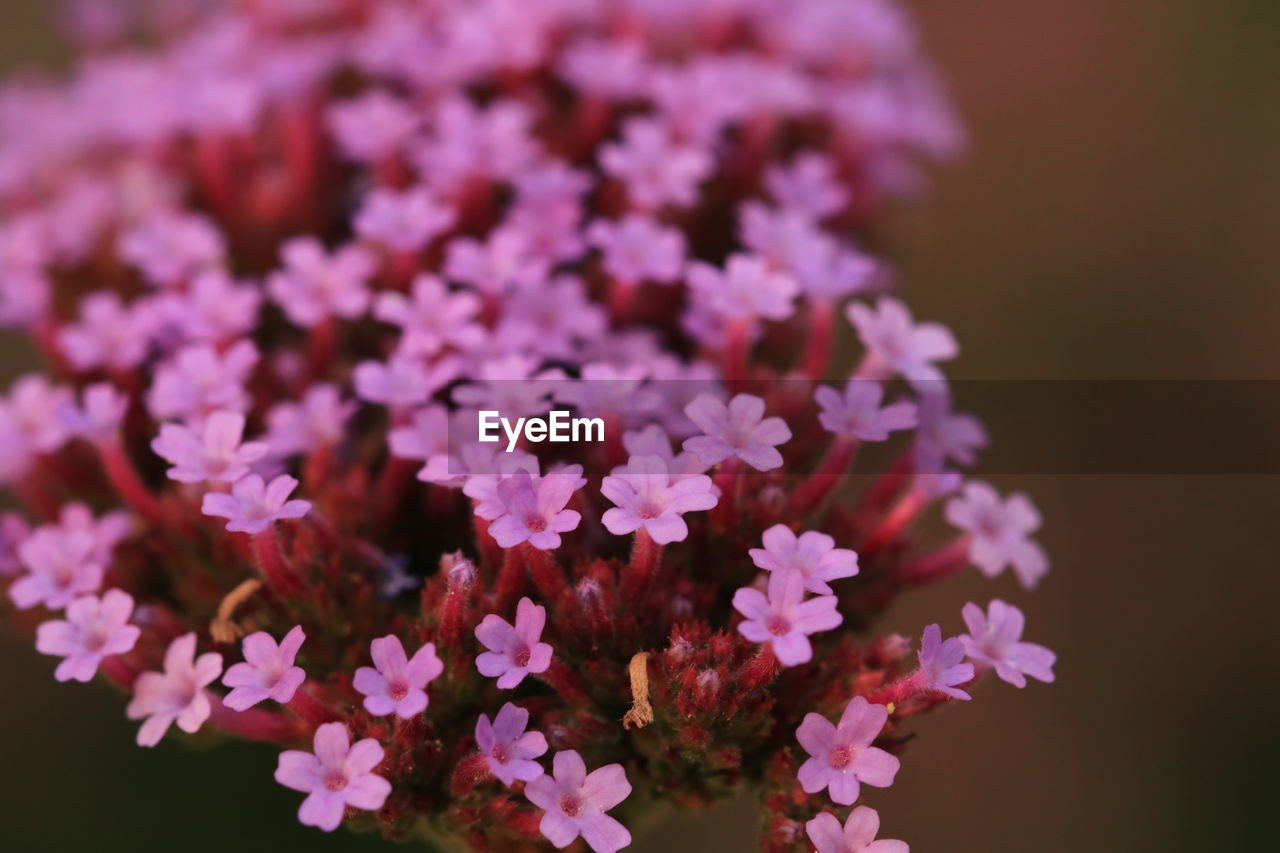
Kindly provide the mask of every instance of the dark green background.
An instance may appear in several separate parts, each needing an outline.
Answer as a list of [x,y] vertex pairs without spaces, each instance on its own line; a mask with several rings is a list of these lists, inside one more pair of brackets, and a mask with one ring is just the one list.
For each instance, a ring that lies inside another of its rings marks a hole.
[[[950,373],[965,378],[1280,379],[1280,268],[1275,247],[1280,223],[1280,7],[1268,0],[918,0],[929,44],[954,87],[974,139],[967,159],[941,174],[931,195],[891,216],[886,229],[916,314],[952,324],[965,351]],[[915,853],[1260,850],[1275,844],[1271,803],[1280,744],[1276,725],[1277,477],[1010,477],[999,485],[1028,489],[1042,506],[1054,571],[1035,597],[1019,593],[1008,577],[991,584],[974,578],[917,596],[891,613],[886,627],[910,633],[938,617],[953,631],[964,599],[1002,595],[1028,608],[1030,637],[1060,651],[1059,683],[1019,692],[997,684],[926,722],[893,788],[870,793],[888,835],[909,840]],[[372,839],[304,831],[292,821],[297,797],[272,783],[273,752],[239,745],[199,755],[168,741],[153,751],[135,749],[119,698],[100,686],[58,685],[26,640],[5,637],[0,715],[0,847],[17,851],[373,850],[384,846]],[[667,825],[634,847],[635,851],[748,851],[753,827],[748,805]],[[55,53],[36,19],[41,0],[0,0],[0,65],[11,67]],[[17,371],[21,358],[8,348],[5,373]]]

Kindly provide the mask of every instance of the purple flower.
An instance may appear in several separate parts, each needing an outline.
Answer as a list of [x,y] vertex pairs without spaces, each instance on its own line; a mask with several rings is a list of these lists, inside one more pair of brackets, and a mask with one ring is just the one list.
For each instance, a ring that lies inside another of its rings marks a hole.
[[306,677],[304,670],[294,664],[297,653],[306,638],[301,626],[294,626],[278,645],[268,632],[260,631],[246,636],[241,644],[245,662],[235,664],[228,668],[221,682],[233,690],[222,700],[226,706],[238,711],[243,711],[269,698],[283,705],[289,702]]
[[86,596],[71,601],[66,610],[65,620],[47,621],[38,626],[36,647],[39,652],[64,658],[57,667],[54,676],[57,681],[75,680],[86,683],[92,679],[104,657],[126,653],[132,650],[140,634],[140,628],[129,623],[134,607],[134,598],[119,590],[113,589],[105,592],[102,597]]
[[785,443],[793,436],[783,419],[776,417],[764,418],[765,405],[762,399],[754,395],[740,394],[733,397],[727,406],[711,394],[702,393],[685,407],[684,412],[704,434],[685,439],[683,449],[693,452],[704,464],[715,465],[729,458],[739,458],[757,470],[765,471],[780,468],[784,461],[776,446]]
[[99,367],[123,370],[134,368],[146,357],[151,342],[149,322],[145,312],[137,310],[137,305],[126,307],[115,292],[108,291],[88,294],[80,304],[80,323],[66,325],[57,332],[58,348],[76,370],[86,371]]
[[816,848],[816,853],[909,853],[908,844],[897,840],[876,840],[880,822],[878,813],[869,807],[859,806],[851,812],[842,828],[837,816],[825,811],[806,823],[807,835]]
[[138,268],[153,285],[164,287],[178,286],[188,281],[202,271],[216,267],[221,262],[225,249],[219,230],[205,217],[188,213],[161,212],[121,234],[117,247],[121,258]]
[[299,483],[296,479],[287,475],[279,475],[266,485],[260,475],[250,474],[234,483],[230,494],[212,492],[206,493],[203,500],[202,511],[205,515],[217,516],[229,519],[226,530],[256,534],[264,531],[277,520],[302,518],[310,511],[311,503],[305,500],[289,500],[289,496]]
[[730,256],[723,271],[706,263],[694,262],[688,265],[687,280],[694,301],[722,318],[783,320],[791,316],[794,310],[794,300],[798,292],[797,282],[791,275],[774,270],[760,258],[750,255],[737,254]]
[[217,411],[210,414],[198,432],[180,424],[162,424],[159,436],[152,440],[151,449],[173,465],[167,472],[169,478],[180,482],[193,483],[205,481],[233,483],[249,473],[250,464],[264,457],[268,451],[268,445],[261,442],[241,443],[246,418],[238,412]]
[[560,534],[577,528],[581,519],[580,512],[565,509],[576,488],[577,477],[557,472],[548,473],[535,483],[529,472],[521,470],[500,481],[497,486],[497,496],[505,508],[505,513],[492,522],[488,530],[502,548],[510,548],[526,541],[535,548],[546,550],[558,547],[561,542]]
[[407,408],[421,404],[456,377],[459,364],[451,358],[442,359],[429,366],[419,358],[404,354],[395,354],[387,362],[365,361],[356,366],[353,377],[357,395],[364,400],[385,405],[391,408]]
[[796,571],[803,577],[805,589],[816,594],[825,595],[833,593],[828,581],[855,576],[859,571],[857,554],[852,550],[835,547],[835,539],[818,531],[806,531],[798,537],[786,524],[776,524],[763,533],[764,549],[750,549],[749,554],[758,568],[774,573]]
[[267,288],[273,300],[280,305],[291,322],[303,328],[309,328],[330,317],[354,319],[366,312],[370,299],[367,282],[377,268],[374,259],[366,250],[358,246],[347,246],[329,254],[317,239],[302,236],[285,243],[281,251],[285,269],[272,275],[268,281]]
[[155,746],[174,722],[186,733],[195,733],[211,714],[210,697],[204,688],[216,680],[222,670],[222,656],[216,653],[207,653],[195,658],[196,634],[188,633],[172,641],[165,654],[162,672],[146,672],[140,675],[134,685],[134,694],[126,710],[127,717],[132,720],[147,718],[136,735],[139,746]]
[[485,294],[505,295],[514,290],[531,290],[542,284],[549,274],[549,264],[535,255],[530,241],[524,233],[510,228],[497,228],[483,241],[462,237],[450,241],[447,248],[444,272],[446,278],[471,286]]
[[439,202],[433,193],[424,187],[419,186],[400,191],[384,188],[377,188],[370,192],[355,215],[354,226],[357,234],[363,239],[395,251],[410,253],[417,252],[454,226],[456,215],[452,209]]
[[917,425],[917,407],[914,403],[900,402],[881,407],[884,389],[878,381],[851,379],[846,385],[843,395],[829,386],[819,386],[815,391],[815,400],[821,408],[819,420],[824,428],[833,433],[853,436],[864,441],[885,441],[890,432],[912,429]]
[[688,536],[688,527],[682,516],[685,512],[709,510],[717,504],[718,498],[710,478],[701,474],[673,479],[665,459],[656,455],[632,455],[624,472],[605,477],[601,487],[602,494],[617,506],[604,512],[601,519],[606,528],[616,535],[624,535],[643,528],[659,545],[682,541]]
[[443,282],[434,276],[423,274],[414,279],[411,298],[396,292],[381,293],[374,305],[374,314],[379,320],[400,327],[402,333],[399,345],[400,352],[429,358],[450,346],[459,350],[472,350],[485,340],[485,330],[477,321],[480,309],[480,300],[475,294],[466,292],[451,293]]
[[353,683],[356,690],[365,695],[364,708],[376,717],[394,713],[402,719],[409,719],[425,711],[430,701],[424,687],[443,672],[445,666],[437,655],[434,643],[426,643],[409,659],[399,638],[393,634],[371,641],[371,654],[376,668],[361,667],[356,670]]
[[529,720],[529,711],[508,702],[499,711],[492,723],[487,715],[481,714],[478,719],[475,730],[476,743],[492,773],[507,786],[513,785],[516,780],[528,782],[543,775],[544,769],[535,759],[544,754],[548,749],[546,738],[540,731],[526,731]]
[[596,853],[613,853],[631,844],[631,835],[621,823],[605,814],[628,797],[632,789],[621,764],[608,764],[587,775],[585,763],[576,751],[568,750],[555,753],[552,774],[545,774],[528,783],[524,791],[529,800],[545,811],[539,830],[557,849],[566,847],[581,835],[589,847]]
[[779,662],[785,666],[793,666],[808,662],[812,657],[812,647],[807,635],[835,628],[842,623],[843,617],[838,610],[838,600],[832,595],[823,595],[804,601],[805,579],[798,571],[771,572],[768,582],[768,595],[755,588],[746,587],[736,590],[732,604],[745,618],[738,626],[739,633],[751,642],[769,644]]
[[184,419],[190,421],[201,417],[218,408],[244,412],[250,406],[244,387],[245,382],[259,359],[258,351],[251,341],[243,340],[220,352],[208,344],[198,344],[184,348],[158,367],[146,399],[149,412],[158,420]]
[[988,577],[995,577],[1010,564],[1023,586],[1032,589],[1048,571],[1048,563],[1044,551],[1028,537],[1041,525],[1041,518],[1029,498],[1018,492],[1001,501],[997,491],[986,483],[974,482],[965,485],[961,496],[948,501],[945,511],[947,522],[970,534],[969,559]]
[[338,103],[330,107],[326,116],[329,129],[342,152],[349,159],[361,162],[371,162],[396,154],[415,131],[419,123],[418,113],[401,99],[381,90],[374,90],[354,99]]
[[476,667],[483,676],[497,678],[497,688],[510,689],[520,684],[526,675],[543,673],[550,667],[553,651],[552,645],[539,641],[547,618],[545,608],[524,597],[518,602],[515,626],[495,614],[488,614],[475,629],[476,638],[489,650],[476,657]]
[[884,378],[882,368],[896,373],[915,385],[944,380],[943,374],[932,362],[954,358],[958,353],[958,347],[952,333],[944,326],[934,323],[916,324],[907,308],[899,301],[889,298],[881,298],[874,309],[860,303],[853,303],[847,307],[847,316],[856,329],[871,358],[877,362],[871,378]]
[[971,415],[952,412],[950,395],[945,386],[934,385],[921,394],[918,412],[919,425],[915,435],[917,469],[923,472],[938,473],[944,470],[949,461],[962,465],[972,465],[976,460],[976,452],[988,444],[988,435],[979,419]]
[[86,387],[82,393],[81,406],[76,406],[69,401],[63,408],[63,422],[73,433],[90,442],[107,441],[118,435],[129,405],[129,399],[109,382],[99,382]]
[[1052,668],[1056,658],[1055,653],[1044,646],[1020,641],[1025,622],[1021,609],[996,598],[989,603],[985,616],[980,606],[967,602],[962,613],[970,634],[960,636],[969,659],[980,665],[993,668],[1001,679],[1019,688],[1026,687],[1026,675],[1045,682],[1053,682],[1055,678]]
[[685,239],[681,231],[661,225],[652,217],[633,213],[616,222],[602,219],[596,220],[587,231],[588,241],[603,253],[603,265],[606,272],[621,281],[632,284],[648,281],[669,284],[679,277],[683,269],[686,253]]
[[345,724],[335,722],[320,725],[315,732],[312,753],[290,750],[280,754],[274,777],[278,783],[288,788],[308,794],[298,812],[299,821],[305,825],[317,827],[327,832],[336,829],[341,822],[347,807],[375,811],[381,808],[391,790],[389,781],[371,772],[383,760],[384,750],[375,739],[368,737],[351,746],[349,732]]
[[267,432],[265,439],[272,454],[282,457],[310,451],[322,447],[336,444],[342,439],[347,421],[355,411],[357,404],[352,400],[344,400],[338,387],[328,383],[318,383],[308,388],[300,403],[278,403],[267,413]]
[[942,641],[940,625],[934,623],[925,628],[919,653],[920,673],[928,687],[957,699],[970,700],[971,695],[955,686],[973,680],[975,673],[973,664],[962,662],[965,656],[965,645],[958,636]]
[[98,592],[106,569],[94,535],[84,530],[64,530],[49,525],[37,529],[17,547],[18,559],[28,571],[11,584],[8,591],[10,597],[18,608],[27,609],[40,603],[49,610],[63,609],[77,596]]
[[788,165],[773,165],[765,173],[765,184],[772,198],[782,207],[818,221],[838,213],[849,202],[849,194],[839,180],[833,161],[822,153],[810,150],[796,155]]
[[241,337],[251,333],[256,324],[263,299],[261,289],[255,281],[238,284],[224,271],[212,270],[198,274],[185,291],[169,291],[138,304],[142,329],[165,344],[170,341],[216,343]]
[[15,512],[2,512],[0,516],[0,578],[11,577],[19,573],[23,570],[17,551],[19,545],[31,535],[31,527],[21,515]]
[[882,705],[869,703],[864,697],[855,696],[846,706],[837,725],[816,713],[808,713],[797,730],[797,738],[810,757],[799,769],[797,777],[804,791],[811,794],[827,789],[836,804],[851,805],[857,800],[861,783],[881,788],[891,786],[900,766],[899,760],[884,750],[871,746],[884,727],[889,711]]
[[622,142],[609,144],[601,148],[600,163],[606,173],[625,183],[629,202],[633,207],[642,210],[654,210],[665,206],[688,207],[695,201],[699,184],[711,171],[714,164],[709,154],[701,149],[678,143],[665,123],[649,118],[633,118],[624,123]]

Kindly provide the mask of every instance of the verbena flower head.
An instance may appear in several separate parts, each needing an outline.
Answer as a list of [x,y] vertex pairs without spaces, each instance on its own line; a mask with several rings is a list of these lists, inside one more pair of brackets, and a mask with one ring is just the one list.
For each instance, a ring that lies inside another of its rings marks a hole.
[[815,845],[817,853],[909,853],[909,846],[902,841],[882,839],[877,840],[880,823],[878,812],[866,806],[859,806],[851,811],[843,826],[839,819],[829,812],[823,812],[805,824],[806,832],[811,842]]
[[[618,851],[662,801],[701,805],[744,791],[758,792],[762,850],[773,853],[819,850],[894,852],[861,809],[842,827],[823,809],[872,791],[930,740],[924,714],[997,678],[1052,677],[1052,655],[1023,641],[1013,606],[965,609],[970,634],[946,640],[931,626],[917,657],[902,636],[876,633],[879,614],[916,588],[976,566],[987,575],[1011,566],[1028,587],[1047,569],[1030,503],[965,479],[988,435],[942,372],[958,345],[946,327],[912,319],[890,259],[869,254],[884,199],[924,187],[925,162],[954,153],[963,137],[910,20],[894,0],[579,0],[404,3],[265,0],[252,3],[153,4],[164,21],[137,33],[129,16],[80,17],[83,56],[59,79],[0,81],[0,324],[38,349],[48,370],[19,377],[0,395],[0,479],[18,510],[0,516],[0,585],[62,680],[108,679],[150,746],[176,724],[202,741],[241,737],[279,746],[278,781],[307,795],[297,818],[328,831],[343,822],[448,849],[506,850],[539,843]],[[536,434],[556,410],[603,424],[602,438],[559,443]],[[499,442],[477,441],[482,410],[522,425]]]

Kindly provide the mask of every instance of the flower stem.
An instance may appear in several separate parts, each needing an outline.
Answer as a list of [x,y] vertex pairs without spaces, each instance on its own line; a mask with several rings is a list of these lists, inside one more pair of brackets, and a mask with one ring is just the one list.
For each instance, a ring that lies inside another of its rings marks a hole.
[[838,435],[816,468],[805,481],[798,486],[791,498],[792,511],[798,515],[803,516],[819,505],[826,496],[838,485],[852,460],[858,447],[858,441],[855,436]]
[[253,536],[254,549],[264,576],[269,587],[279,595],[292,597],[305,592],[305,586],[300,577],[286,561],[280,549],[274,525]]
[[621,583],[621,594],[624,600],[634,603],[646,593],[661,564],[663,546],[657,544],[645,528],[641,527],[636,532],[630,561],[623,573]]
[[112,486],[128,506],[149,521],[159,524],[163,522],[163,515],[159,501],[142,481],[119,439],[115,438],[107,441],[99,442],[96,445],[103,468]]

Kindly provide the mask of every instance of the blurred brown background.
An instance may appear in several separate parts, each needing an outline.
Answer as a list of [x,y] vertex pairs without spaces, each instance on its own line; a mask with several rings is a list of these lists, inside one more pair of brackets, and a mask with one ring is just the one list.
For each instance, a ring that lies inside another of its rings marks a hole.
[[[1275,249],[1280,210],[1280,5],[1272,0],[915,0],[933,53],[951,82],[973,136],[968,158],[939,175],[933,192],[894,215],[888,229],[916,314],[952,324],[966,350],[952,373],[967,378],[1280,379],[1280,263]],[[1274,850],[1271,802],[1280,756],[1275,618],[1280,565],[1272,532],[1280,505],[1280,477],[1169,475],[1159,476],[1008,476],[997,485],[1031,491],[1048,519],[1043,537],[1056,568],[1034,597],[1020,593],[1007,576],[992,584],[973,577],[902,603],[885,626],[911,634],[937,617],[954,633],[961,602],[1001,595],[1028,609],[1029,636],[1059,651],[1058,684],[1017,691],[999,683],[982,689],[973,702],[927,719],[894,787],[867,797],[882,813],[886,835],[908,839],[915,853]],[[137,751],[117,697],[105,689],[53,684],[52,663],[10,638],[2,639],[6,693],[0,703],[0,844],[25,851],[384,850],[373,840],[305,831],[291,823],[296,797],[271,782],[272,754],[250,746],[223,748],[197,759],[173,743]],[[752,848],[749,806],[734,803],[720,814],[680,820],[634,846],[636,851],[744,851]],[[14,67],[53,50],[39,20],[42,0],[0,0],[0,66]],[[1054,428],[1072,435],[1070,417]]]

